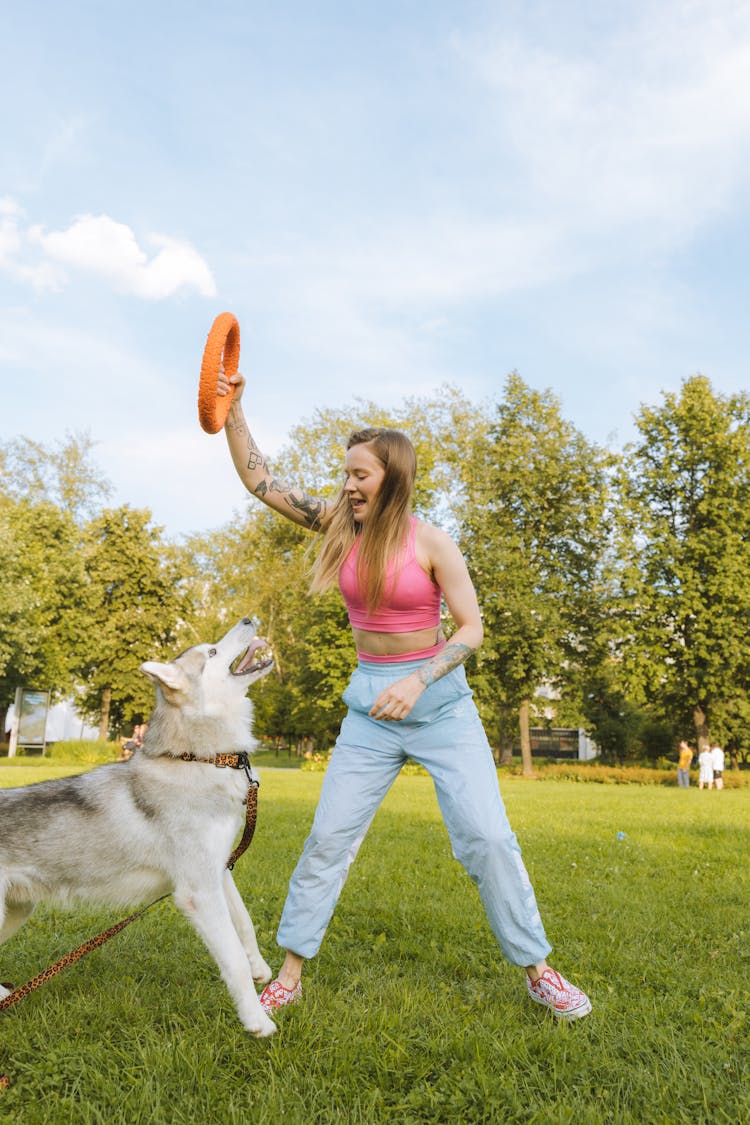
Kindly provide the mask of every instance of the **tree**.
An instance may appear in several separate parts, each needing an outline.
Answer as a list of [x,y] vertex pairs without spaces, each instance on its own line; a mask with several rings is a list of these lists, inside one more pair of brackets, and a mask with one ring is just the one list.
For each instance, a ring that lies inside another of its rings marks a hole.
[[13,499],[27,499],[33,502],[47,501],[69,515],[79,525],[96,514],[112,491],[111,485],[105,480],[92,460],[92,452],[95,444],[87,431],[79,433],[67,433],[65,441],[49,448],[26,437],[21,437],[0,445],[0,491]]
[[48,501],[15,500],[0,494],[0,713],[3,717],[14,696],[16,687],[25,685],[55,690],[70,688],[72,681],[72,653],[80,604],[85,595],[85,576],[78,548],[79,532],[71,517]]
[[118,728],[126,721],[145,718],[151,709],[154,690],[138,669],[142,661],[172,657],[175,641],[189,609],[174,555],[163,542],[161,529],[150,525],[151,512],[126,506],[106,510],[85,526],[82,553],[86,576],[85,604],[81,618],[87,635],[79,638],[75,669],[83,689],[79,706],[84,713],[99,716],[100,737],[105,738],[110,728]]
[[642,407],[635,421],[640,437],[627,448],[618,512],[622,564],[620,614],[622,636],[619,649],[632,690],[659,703],[664,715],[684,722],[691,717],[700,749],[708,743],[712,713],[726,713],[729,701],[746,699],[750,670],[750,398],[745,394],[723,396],[715,393],[707,377],[698,375],[683,381],[680,394],[664,394],[661,408]]
[[594,646],[602,609],[602,561],[608,540],[607,502],[610,456],[589,442],[561,416],[559,401],[550,391],[534,392],[515,372],[509,376],[486,439],[475,443],[469,462],[469,502],[463,516],[461,541],[478,594],[485,628],[485,640],[479,655],[478,693],[484,718],[506,746],[509,740],[502,730],[511,709],[519,715],[524,773],[532,773],[529,726],[535,692],[543,685],[557,690],[570,683]]

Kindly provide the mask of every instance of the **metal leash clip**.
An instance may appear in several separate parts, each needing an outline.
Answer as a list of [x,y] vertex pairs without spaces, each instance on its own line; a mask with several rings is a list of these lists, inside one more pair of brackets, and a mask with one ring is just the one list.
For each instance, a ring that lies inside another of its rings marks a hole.
[[237,754],[239,766],[244,769],[250,785],[259,788],[260,784],[260,780],[254,775],[249,756],[247,752],[241,752]]

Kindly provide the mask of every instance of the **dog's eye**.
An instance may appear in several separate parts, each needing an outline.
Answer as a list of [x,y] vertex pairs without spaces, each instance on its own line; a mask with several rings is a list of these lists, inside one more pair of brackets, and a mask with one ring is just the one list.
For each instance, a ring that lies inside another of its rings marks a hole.
[[211,657],[215,656],[217,652],[217,648],[210,648],[208,652],[208,656]]

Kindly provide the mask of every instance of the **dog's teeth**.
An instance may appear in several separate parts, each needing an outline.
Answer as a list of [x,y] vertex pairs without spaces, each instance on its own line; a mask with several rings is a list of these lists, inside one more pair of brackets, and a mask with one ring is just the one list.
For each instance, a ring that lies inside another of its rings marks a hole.
[[252,669],[253,667],[267,663],[271,655],[265,640],[261,638],[256,638],[251,643],[247,650],[239,657],[234,667],[235,674],[240,674]]

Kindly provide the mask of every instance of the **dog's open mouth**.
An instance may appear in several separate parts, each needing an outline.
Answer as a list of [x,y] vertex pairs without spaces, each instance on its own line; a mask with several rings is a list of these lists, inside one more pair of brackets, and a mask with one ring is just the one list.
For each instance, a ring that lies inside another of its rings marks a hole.
[[255,672],[264,670],[273,664],[273,657],[267,642],[261,638],[255,638],[250,644],[248,648],[235,659],[230,666],[231,675],[240,676]]

